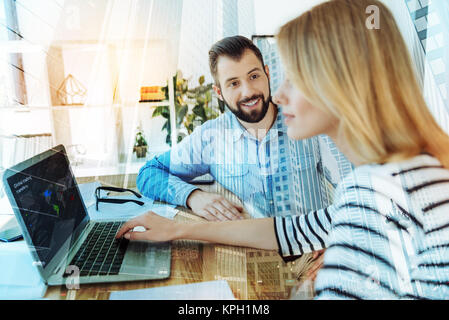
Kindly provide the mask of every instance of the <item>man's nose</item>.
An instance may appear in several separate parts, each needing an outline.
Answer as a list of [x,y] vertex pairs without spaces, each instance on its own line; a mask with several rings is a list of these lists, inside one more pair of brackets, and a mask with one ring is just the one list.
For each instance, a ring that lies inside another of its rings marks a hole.
[[244,99],[248,99],[252,97],[256,94],[257,90],[255,90],[251,84],[246,82],[242,84],[242,90],[241,94],[242,96],[242,100]]

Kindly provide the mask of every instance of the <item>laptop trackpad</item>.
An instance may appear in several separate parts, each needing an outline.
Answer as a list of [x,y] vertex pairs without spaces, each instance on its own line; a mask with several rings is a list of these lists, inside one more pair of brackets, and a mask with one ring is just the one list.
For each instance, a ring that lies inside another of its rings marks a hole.
[[170,244],[166,242],[162,243],[155,243],[139,241],[130,241],[120,270],[120,274],[147,275],[155,274],[159,276],[170,272],[170,261],[171,257]]

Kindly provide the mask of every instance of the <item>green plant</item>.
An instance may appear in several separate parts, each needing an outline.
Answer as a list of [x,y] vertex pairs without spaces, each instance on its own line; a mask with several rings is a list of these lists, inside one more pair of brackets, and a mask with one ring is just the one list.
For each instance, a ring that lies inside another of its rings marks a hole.
[[[201,76],[198,81],[199,85],[192,89],[188,89],[188,81],[182,77],[181,71],[177,73],[173,78],[174,96],[175,103],[176,123],[178,129],[182,124],[186,129],[188,134],[192,133],[196,126],[200,125],[209,120],[217,117],[224,112],[224,105],[219,103],[218,110],[212,106],[212,84],[205,85],[205,77]],[[152,117],[163,116],[166,120],[162,129],[167,132],[166,143],[171,146],[171,133],[170,112],[168,106],[159,106],[154,110]],[[179,142],[183,139],[185,135],[181,133],[178,133],[177,142]],[[168,85],[163,88],[168,101]],[[190,111],[189,109],[189,104],[194,105]]]
[[134,146],[136,147],[141,146],[146,146],[148,145],[143,135],[143,133],[140,129],[136,134],[135,142]]
[[133,152],[135,152],[138,158],[141,158],[146,156],[147,148],[148,145],[146,139],[144,138],[144,134],[140,126],[137,129],[136,137],[135,138],[135,142],[133,148]]
[[213,91],[211,83],[206,85],[204,85],[205,80],[204,76],[201,76],[198,81],[200,85],[195,88],[187,91],[187,95],[190,100],[195,104],[193,108],[191,113],[186,114],[184,124],[189,134],[191,134],[197,125],[200,125],[204,123],[208,120],[217,118],[219,114],[225,112],[218,109],[212,107],[212,93]]

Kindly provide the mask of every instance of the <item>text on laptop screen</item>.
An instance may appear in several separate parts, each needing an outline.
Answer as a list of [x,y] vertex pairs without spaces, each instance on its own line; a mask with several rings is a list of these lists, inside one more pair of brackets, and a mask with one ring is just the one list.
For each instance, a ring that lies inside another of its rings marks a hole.
[[40,260],[44,266],[49,262],[86,216],[85,210],[77,187],[70,170],[66,156],[62,153],[56,153],[41,161],[8,178],[8,182],[24,222]]

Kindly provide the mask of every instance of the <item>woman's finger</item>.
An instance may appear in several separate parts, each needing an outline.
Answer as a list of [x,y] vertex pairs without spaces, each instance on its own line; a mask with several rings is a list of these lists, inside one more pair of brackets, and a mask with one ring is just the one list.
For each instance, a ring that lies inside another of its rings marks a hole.
[[313,253],[312,258],[315,259],[319,257],[324,253],[325,249],[317,251],[315,251]]
[[314,263],[307,273],[308,278],[309,277],[314,274],[318,272],[318,271],[323,265],[323,259],[319,259]]
[[130,231],[124,234],[124,238],[133,241],[140,241],[151,240],[149,236],[148,232],[142,232]]
[[141,216],[139,216],[124,223],[117,233],[116,236],[116,238],[118,238],[122,237],[125,233],[138,226],[143,226],[143,222]]

